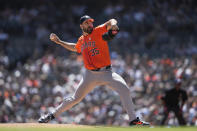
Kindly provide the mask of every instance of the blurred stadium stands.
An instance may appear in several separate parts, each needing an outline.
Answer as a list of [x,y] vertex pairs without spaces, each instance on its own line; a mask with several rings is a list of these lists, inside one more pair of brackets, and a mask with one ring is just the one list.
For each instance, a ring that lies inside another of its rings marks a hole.
[[[57,33],[61,39],[72,42],[76,42],[81,33],[79,26],[79,18],[86,13],[95,19],[95,25],[99,25],[112,18],[117,18],[120,31],[116,38],[110,44],[111,56],[112,60],[113,70],[122,75],[129,85],[136,107],[137,114],[141,114],[145,120],[155,124],[160,124],[162,110],[160,98],[163,91],[172,87],[174,78],[181,76],[183,80],[183,88],[187,90],[189,99],[183,110],[188,125],[197,125],[197,36],[197,1],[193,0],[132,0],[113,0],[105,1],[79,0],[75,1],[63,0],[37,0],[32,1],[20,0],[8,0],[4,1],[0,1],[0,106],[0,122],[35,122],[39,117],[39,115],[47,112],[59,104],[64,97],[71,95],[74,91],[82,76],[81,75],[84,70],[80,55],[67,51],[61,47],[50,42],[48,38],[51,32]],[[127,117],[125,111],[121,108],[119,99],[116,93],[100,86],[87,96],[83,101],[67,112],[63,113],[55,122],[62,123],[96,124],[119,125],[127,125]],[[170,114],[168,124],[175,125],[177,124],[173,114]]]

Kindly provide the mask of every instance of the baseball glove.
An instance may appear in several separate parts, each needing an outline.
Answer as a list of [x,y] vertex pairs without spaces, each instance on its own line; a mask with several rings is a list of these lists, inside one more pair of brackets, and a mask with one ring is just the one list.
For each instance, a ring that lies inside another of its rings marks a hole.
[[114,30],[110,29],[110,30],[102,35],[102,39],[106,41],[110,41],[116,36],[119,31],[119,28],[118,30]]

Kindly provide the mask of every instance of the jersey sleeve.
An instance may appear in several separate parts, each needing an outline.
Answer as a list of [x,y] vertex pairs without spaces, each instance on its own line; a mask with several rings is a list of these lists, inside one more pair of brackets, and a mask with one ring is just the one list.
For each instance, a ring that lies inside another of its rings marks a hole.
[[107,28],[106,24],[103,24],[98,26],[97,25],[96,30],[98,30],[101,34],[105,34],[103,33],[107,32]]
[[76,48],[78,53],[81,53],[81,45],[80,38],[79,38],[75,46],[75,48]]

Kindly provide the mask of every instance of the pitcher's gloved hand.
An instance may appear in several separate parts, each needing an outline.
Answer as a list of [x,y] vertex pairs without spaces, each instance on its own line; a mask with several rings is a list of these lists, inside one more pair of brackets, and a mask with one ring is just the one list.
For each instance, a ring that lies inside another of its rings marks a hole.
[[102,39],[106,41],[110,41],[116,36],[119,31],[119,27],[117,30],[113,30],[111,29],[107,32],[102,35]]

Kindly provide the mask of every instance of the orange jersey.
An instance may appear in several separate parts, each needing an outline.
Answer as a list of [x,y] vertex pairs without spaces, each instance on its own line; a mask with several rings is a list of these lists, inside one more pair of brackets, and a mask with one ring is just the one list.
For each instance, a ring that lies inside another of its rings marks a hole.
[[102,35],[106,32],[107,32],[107,29],[105,25],[100,25],[93,29],[92,33],[87,35],[87,36],[82,35],[78,40],[75,47],[76,47],[78,53],[82,53],[84,64],[85,68],[90,70],[107,66],[111,64],[110,57],[109,49],[108,46],[107,42],[102,39]]

